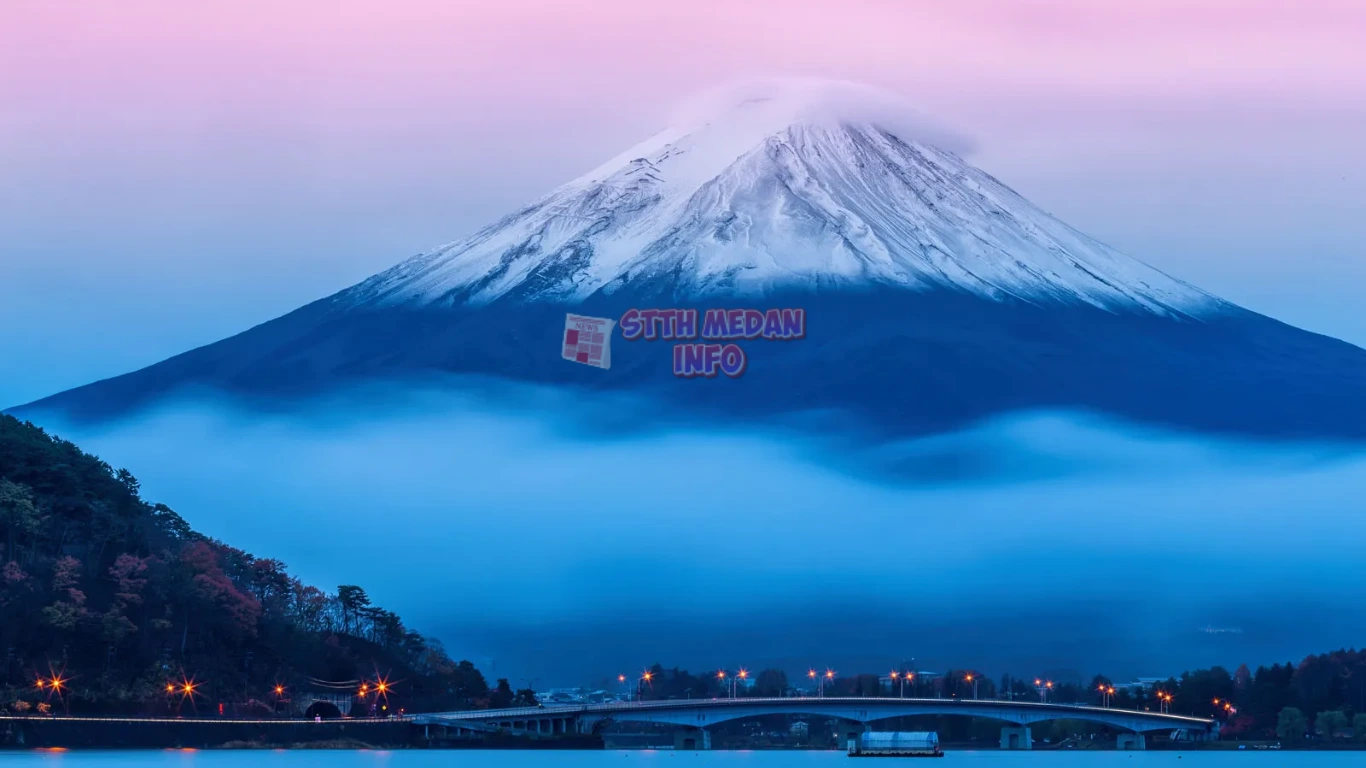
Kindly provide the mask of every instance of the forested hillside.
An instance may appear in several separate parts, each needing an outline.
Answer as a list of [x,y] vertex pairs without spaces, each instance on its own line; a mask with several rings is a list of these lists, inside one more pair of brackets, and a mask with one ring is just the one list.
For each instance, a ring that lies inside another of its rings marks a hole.
[[[284,701],[324,681],[364,683],[384,679],[389,711],[485,706],[513,698],[505,681],[492,690],[470,662],[453,662],[438,643],[406,627],[397,615],[371,603],[361,586],[345,585],[332,594],[299,582],[279,560],[260,558],[197,533],[175,510],[142,499],[137,479],[35,426],[0,413],[0,648],[5,664],[0,681],[0,711],[63,710],[86,712],[162,713],[171,710],[261,712],[288,710]],[[367,710],[371,702],[357,695],[356,709]]]

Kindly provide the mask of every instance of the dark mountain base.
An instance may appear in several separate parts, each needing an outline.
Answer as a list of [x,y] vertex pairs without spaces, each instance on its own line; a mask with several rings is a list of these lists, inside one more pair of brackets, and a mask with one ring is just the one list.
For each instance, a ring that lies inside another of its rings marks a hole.
[[810,412],[839,414],[838,423],[888,437],[929,434],[1018,409],[1076,409],[1177,429],[1270,439],[1366,440],[1366,351],[1235,308],[1204,318],[1165,318],[1143,313],[1116,313],[1087,306],[994,302],[960,293],[892,291],[789,296],[720,307],[805,307],[808,336],[798,341],[739,341],[749,360],[742,378],[678,379],[671,374],[672,341],[624,341],[618,331],[612,343],[612,369],[601,370],[559,359],[565,311],[618,319],[627,308],[695,306],[642,295],[598,297],[574,307],[506,301],[479,308],[424,309],[343,307],[335,298],[318,302],[233,337],[129,374],[68,391],[16,410],[22,414],[53,413],[68,420],[99,421],[130,415],[177,393],[200,390],[224,393],[261,408],[279,408],[363,382],[410,384],[445,374],[468,374],[589,391],[624,391],[650,395],[661,419],[710,418],[745,421]]

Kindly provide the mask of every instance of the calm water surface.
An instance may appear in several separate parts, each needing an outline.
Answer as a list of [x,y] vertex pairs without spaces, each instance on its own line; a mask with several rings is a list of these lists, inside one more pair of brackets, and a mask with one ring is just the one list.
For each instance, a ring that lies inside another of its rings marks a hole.
[[[760,752],[586,751],[343,751],[315,750],[287,752],[282,751],[244,751],[0,752],[0,766],[20,768],[144,768],[542,768],[603,768],[607,766],[650,768],[713,766],[720,768],[849,768],[849,759],[841,752]],[[1366,754],[1359,752],[1222,752],[1212,753],[1142,752],[954,752],[939,761],[928,763],[902,760],[860,761],[853,766],[934,766],[946,768],[966,763],[978,768],[993,766],[1031,768],[1058,766],[1082,768],[1106,768],[1160,766],[1206,768],[1249,766],[1253,768],[1360,768],[1366,765]]]

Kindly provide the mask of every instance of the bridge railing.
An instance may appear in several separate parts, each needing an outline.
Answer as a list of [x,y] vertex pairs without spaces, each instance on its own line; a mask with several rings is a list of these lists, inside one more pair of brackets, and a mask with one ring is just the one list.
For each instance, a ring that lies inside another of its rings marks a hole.
[[1214,724],[1211,719],[1157,712],[1067,703],[1028,702],[991,699],[937,699],[890,697],[823,697],[776,697],[685,699],[522,708],[498,710],[473,710],[430,714],[454,718],[490,720],[523,717],[544,717],[580,714],[606,714],[647,710],[683,709],[697,707],[786,707],[804,704],[877,706],[881,707],[904,706],[960,706],[967,710],[978,708],[1001,708],[1112,717],[1117,716],[1139,717],[1158,722],[1207,726]]

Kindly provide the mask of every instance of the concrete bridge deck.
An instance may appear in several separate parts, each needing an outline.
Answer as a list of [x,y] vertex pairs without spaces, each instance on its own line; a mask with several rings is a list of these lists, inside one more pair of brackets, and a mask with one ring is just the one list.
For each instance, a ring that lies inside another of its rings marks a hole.
[[520,732],[549,734],[594,731],[607,722],[664,723],[695,732],[726,721],[781,714],[827,717],[859,724],[859,731],[878,720],[917,715],[957,715],[998,720],[1004,724],[1001,747],[1027,749],[1033,746],[1029,725],[1063,718],[1093,722],[1128,732],[1129,737],[1119,743],[1142,749],[1142,733],[1182,729],[1205,736],[1215,732],[1218,724],[1212,719],[1145,711],[1067,704],[987,700],[892,698],[796,697],[652,701],[419,714],[411,716],[416,724],[482,730],[493,727]]

